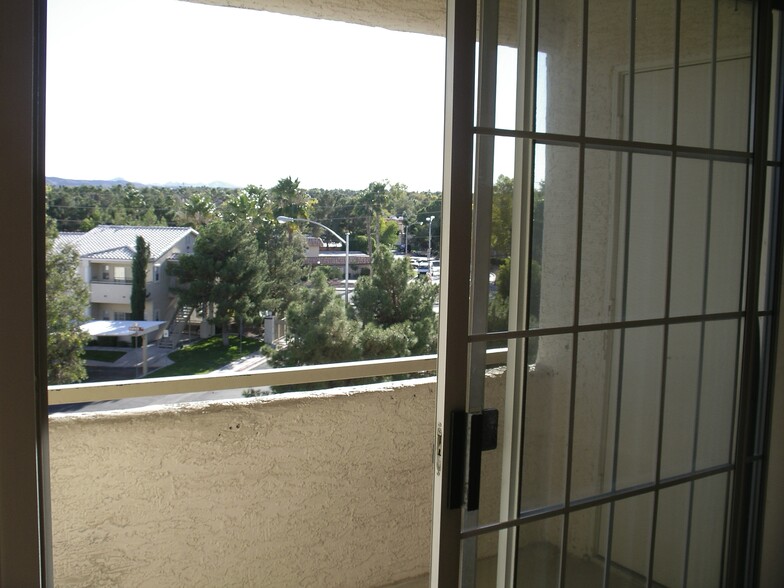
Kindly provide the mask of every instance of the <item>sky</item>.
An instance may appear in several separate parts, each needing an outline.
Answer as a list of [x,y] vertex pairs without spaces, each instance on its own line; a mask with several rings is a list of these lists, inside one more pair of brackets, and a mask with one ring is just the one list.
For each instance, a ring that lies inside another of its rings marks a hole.
[[[48,0],[46,175],[74,179],[123,179],[145,183],[202,183],[223,182],[238,186],[253,184],[269,187],[285,176],[299,178],[303,188],[363,188],[373,181],[400,182],[415,190],[442,190],[442,168],[445,43],[443,38],[255,11],[203,5],[176,0]],[[505,49],[500,55],[499,78],[509,89],[498,102],[499,122],[514,115],[514,76],[501,74],[514,70],[514,52]],[[496,174],[513,175],[513,139],[499,139]]]

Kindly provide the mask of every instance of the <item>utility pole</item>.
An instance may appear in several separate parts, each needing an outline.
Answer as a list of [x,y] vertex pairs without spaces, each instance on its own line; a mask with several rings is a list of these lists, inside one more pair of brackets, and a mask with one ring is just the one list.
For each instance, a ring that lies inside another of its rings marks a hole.
[[427,258],[428,264],[428,272],[430,267],[429,268],[432,255],[432,223],[436,216],[430,216],[425,220],[429,223],[428,240],[428,254]]

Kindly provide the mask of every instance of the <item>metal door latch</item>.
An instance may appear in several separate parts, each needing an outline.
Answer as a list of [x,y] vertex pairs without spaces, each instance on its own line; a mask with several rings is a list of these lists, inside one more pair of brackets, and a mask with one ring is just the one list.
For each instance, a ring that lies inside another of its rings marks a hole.
[[[460,508],[465,503],[468,511],[479,509],[479,497],[481,474],[481,452],[497,449],[499,413],[497,409],[486,409],[479,413],[467,413],[463,411],[453,411],[451,415],[448,496],[448,505],[450,509]],[[468,485],[464,494],[465,468],[467,464],[468,470]],[[466,463],[466,449],[468,454]]]

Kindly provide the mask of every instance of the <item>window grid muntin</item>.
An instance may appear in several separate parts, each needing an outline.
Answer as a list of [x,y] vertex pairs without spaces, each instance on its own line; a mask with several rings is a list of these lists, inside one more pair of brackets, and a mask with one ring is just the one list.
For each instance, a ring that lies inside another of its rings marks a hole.
[[[571,504],[571,496],[572,486],[576,397],[577,389],[577,377],[579,365],[579,333],[573,330],[572,337],[571,376],[569,391],[569,407],[567,441],[566,470],[564,502],[567,505]],[[577,250],[575,260],[575,268],[573,325],[580,325],[582,255],[580,253],[583,237],[585,177],[585,162],[586,150],[584,146],[578,149],[577,221],[576,236]],[[580,135],[584,135],[586,122],[587,66],[588,0],[583,1],[583,43],[581,75]],[[561,555],[559,575],[559,584],[563,586],[566,577],[570,516],[570,511],[566,510],[563,517],[562,542],[560,547]]]
[[[742,311],[734,311],[699,315],[676,316],[667,318],[640,319],[625,321],[613,321],[557,327],[539,328],[511,331],[472,334],[468,336],[469,343],[496,341],[572,333],[576,334],[600,331],[619,330],[623,328],[636,328],[718,321],[745,318],[746,314]],[[757,317],[769,317],[773,315],[773,311],[767,310],[755,313]]]
[[[587,149],[618,151],[624,153],[634,153],[656,155],[675,155],[685,158],[709,159],[742,163],[753,163],[753,154],[748,151],[742,151],[702,147],[679,144],[659,143],[587,136],[565,135],[552,133],[518,130],[514,130],[477,126],[473,129],[475,135],[488,135],[530,140],[545,144],[578,147],[583,146]],[[769,165],[781,167],[781,163],[774,161],[767,161]]]
[[[665,318],[669,318],[671,313],[672,289],[672,277],[674,242],[674,220],[676,185],[677,157],[673,155],[670,162],[670,185],[668,219],[667,252],[667,267],[665,276],[665,289],[664,312]],[[663,432],[663,428],[667,383],[669,339],[670,326],[666,323],[663,327],[662,340],[662,353],[657,431],[657,439],[655,475],[655,483],[657,487],[661,479]],[[673,84],[672,127],[671,136],[675,142],[677,137],[679,74],[678,60],[680,45],[680,0],[675,0],[676,14],[675,23]],[[652,522],[649,543],[647,578],[650,584],[653,577],[660,489],[654,490],[652,509]]]
[[[553,516],[557,516],[569,512],[580,511],[598,506],[608,505],[612,502],[696,481],[703,478],[733,472],[734,464],[724,464],[685,474],[660,479],[659,483],[651,482],[628,488],[596,495],[569,503],[550,506],[520,513],[514,518],[507,520],[462,529],[460,533],[461,539],[487,534],[503,529],[511,528],[532,521]],[[761,456],[754,461],[761,461]]]

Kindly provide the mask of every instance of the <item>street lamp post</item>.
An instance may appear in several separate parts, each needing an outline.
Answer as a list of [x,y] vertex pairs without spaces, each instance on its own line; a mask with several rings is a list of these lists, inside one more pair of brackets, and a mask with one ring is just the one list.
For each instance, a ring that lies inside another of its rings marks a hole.
[[430,263],[432,255],[432,223],[436,216],[430,216],[425,219],[429,223],[428,240],[428,259],[427,257],[428,265],[428,272],[430,269]]
[[345,234],[345,238],[340,237],[335,231],[320,223],[309,219],[298,218],[294,218],[286,216],[278,216],[277,221],[281,224],[292,222],[303,222],[316,225],[326,230],[334,236],[341,243],[345,245],[344,289],[345,303],[347,307],[349,304],[349,237],[350,233],[347,231]]
[[403,239],[404,249],[404,255],[408,255],[408,229],[409,223],[407,218],[404,214],[398,217],[394,216],[390,217],[390,220],[394,220],[403,225],[403,229],[404,235]]

